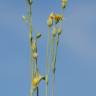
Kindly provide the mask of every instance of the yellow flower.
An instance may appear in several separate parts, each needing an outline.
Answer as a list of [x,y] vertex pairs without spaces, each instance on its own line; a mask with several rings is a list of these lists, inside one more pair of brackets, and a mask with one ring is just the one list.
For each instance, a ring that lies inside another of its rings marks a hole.
[[56,14],[54,17],[56,23],[57,23],[61,20],[63,20],[63,16],[60,14]]
[[32,80],[32,86],[34,90],[37,88],[40,81],[40,77],[42,77],[40,75],[36,73]]
[[32,82],[33,91],[34,90],[35,90],[38,86],[41,80],[45,80],[45,77],[40,75],[37,71],[33,77]]
[[53,19],[54,17],[54,13],[52,11],[49,17],[49,18]]
[[37,77],[33,79],[32,82],[33,87],[37,87],[39,80],[39,78]]
[[48,18],[47,25],[48,23],[48,27],[51,27],[53,24],[54,13],[52,11]]

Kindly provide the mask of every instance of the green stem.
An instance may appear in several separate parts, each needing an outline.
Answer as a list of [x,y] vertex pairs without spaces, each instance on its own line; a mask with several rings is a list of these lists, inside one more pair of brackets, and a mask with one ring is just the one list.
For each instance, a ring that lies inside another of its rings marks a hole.
[[54,96],[54,91],[55,79],[55,73],[52,73],[52,96]]
[[54,92],[55,80],[55,76],[56,64],[56,58],[58,49],[59,37],[58,35],[56,43],[56,49],[53,57],[52,70],[52,96],[54,96]]
[[52,96],[54,96],[54,91],[55,79],[55,73],[54,70],[55,72],[54,63],[54,56],[55,58],[54,49],[54,39],[56,38],[52,37],[52,53],[51,51],[52,55]]
[[[35,63],[36,61],[36,71],[38,72],[39,71],[38,66],[38,58],[37,56]],[[37,38],[36,40],[36,45],[37,47]],[[36,48],[36,52],[38,52],[38,49]]]
[[48,96],[48,84],[46,84],[46,96]]
[[30,55],[32,67],[32,76],[33,74],[33,67],[35,66],[33,66],[32,53],[32,38],[33,40],[32,35],[32,7],[33,6],[29,5],[29,14],[28,12],[29,16],[28,14],[29,21],[28,19],[29,23],[29,30],[30,28],[29,33],[30,46],[30,53],[31,57]]
[[[49,70],[49,64],[48,59],[49,61],[49,55],[48,57],[49,53],[49,49],[50,39],[50,29],[48,27],[48,41],[46,51],[46,73],[47,81],[49,76],[49,72],[50,68]],[[46,96],[48,96],[48,80],[46,83]]]
[[59,36],[58,34],[56,45],[55,57],[54,60],[55,58],[54,63],[54,67],[56,67],[56,60],[58,49],[59,40]]
[[52,60],[53,62],[54,54],[54,37],[52,37],[52,41],[51,52]]
[[[32,53],[33,55],[32,50],[32,38],[33,40],[32,35],[32,6],[30,4],[29,6],[27,2],[28,7],[27,5],[28,9],[28,16],[29,28],[29,34],[30,46],[30,59],[31,69],[32,67],[31,72],[31,82],[32,80],[33,75],[34,63],[32,57]],[[31,90],[30,96],[32,96],[33,92],[31,91],[33,91],[32,87],[32,83],[31,85],[30,92]]]
[[37,96],[39,96],[39,88],[37,86]]

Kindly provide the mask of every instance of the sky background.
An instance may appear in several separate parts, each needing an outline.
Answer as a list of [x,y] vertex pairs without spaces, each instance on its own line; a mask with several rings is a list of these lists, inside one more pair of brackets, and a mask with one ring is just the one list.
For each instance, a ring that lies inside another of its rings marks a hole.
[[[96,0],[69,0],[68,5],[64,13],[65,19],[64,18],[63,29],[63,33],[61,37],[57,59],[57,63],[55,87],[55,96],[96,96]],[[0,96],[28,96],[29,89],[31,80],[30,79],[30,62],[29,51],[28,26],[22,20],[22,16],[27,14],[26,13],[25,0],[0,0]],[[47,25],[46,23],[48,16],[52,10],[61,13],[60,2],[60,0],[34,0],[33,7],[32,6],[33,15],[32,20],[33,18],[33,31],[34,33],[38,32],[42,32],[42,37],[39,41],[38,45],[39,49],[39,61],[40,71],[41,73],[45,73],[46,69],[45,68],[45,54],[47,31]],[[45,90],[44,82],[41,82],[40,87],[40,96],[45,96],[44,90]],[[51,96],[51,90],[50,92],[49,96]],[[50,88],[51,89],[51,85]]]

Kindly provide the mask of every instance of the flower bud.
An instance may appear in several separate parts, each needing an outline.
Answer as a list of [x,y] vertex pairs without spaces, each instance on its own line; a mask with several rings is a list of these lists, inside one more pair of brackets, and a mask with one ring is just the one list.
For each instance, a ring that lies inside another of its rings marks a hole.
[[57,31],[55,27],[53,29],[52,36],[55,37],[56,35],[56,33]]
[[37,59],[38,55],[36,52],[32,52],[34,53],[31,55],[33,55],[33,59]]
[[41,36],[41,33],[39,31],[36,35],[36,37],[38,40]]
[[58,35],[60,35],[62,31],[62,29],[63,28],[59,27],[57,33],[58,31]]
[[49,18],[53,19],[54,17],[54,13],[52,12],[49,17]]
[[23,21],[26,22],[26,16],[22,16]]
[[50,27],[53,25],[53,21],[50,17],[47,22],[49,28]]
[[62,0],[62,8],[64,9],[66,7],[68,0]]

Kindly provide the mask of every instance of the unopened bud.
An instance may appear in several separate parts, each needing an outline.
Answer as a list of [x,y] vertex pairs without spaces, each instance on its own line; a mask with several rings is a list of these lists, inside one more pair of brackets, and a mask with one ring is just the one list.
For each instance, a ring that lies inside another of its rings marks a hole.
[[54,13],[52,12],[49,17],[49,18],[53,19],[54,17]]
[[33,54],[33,58],[36,59],[37,59],[38,55],[35,51]]
[[38,40],[41,36],[41,33],[39,31],[36,35],[36,37]]
[[57,29],[59,30],[57,31],[58,33],[58,35],[60,35],[62,31],[62,28],[61,27]]
[[26,16],[22,16],[23,21],[26,22]]
[[66,7],[68,0],[62,0],[62,8],[64,9]]
[[53,29],[52,36],[55,37],[56,35],[56,31],[57,31],[55,27]]
[[53,25],[53,21],[50,17],[47,22],[49,28],[50,27]]

